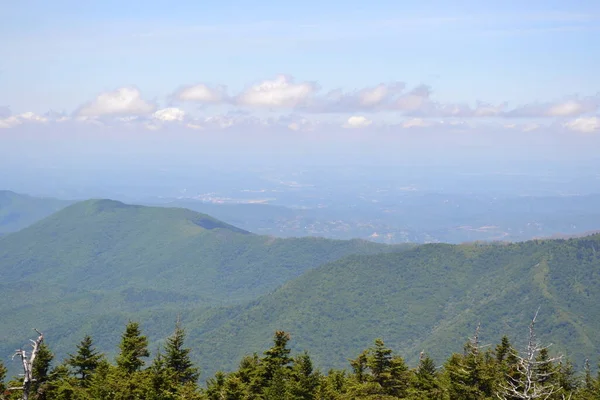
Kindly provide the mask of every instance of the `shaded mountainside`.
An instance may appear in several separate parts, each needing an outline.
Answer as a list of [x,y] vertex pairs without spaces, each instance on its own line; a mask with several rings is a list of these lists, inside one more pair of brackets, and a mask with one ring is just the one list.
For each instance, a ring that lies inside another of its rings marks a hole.
[[110,200],[89,200],[72,205],[29,227],[0,239],[0,319],[1,352],[8,352],[29,336],[32,324],[57,340],[60,353],[63,338],[82,334],[92,328],[109,341],[118,340],[110,335],[129,318],[151,318],[166,316],[164,324],[157,324],[157,334],[166,335],[171,328],[174,315],[188,309],[202,310],[206,308],[249,301],[274,289],[285,282],[316,266],[353,254],[371,254],[384,251],[397,251],[406,247],[392,247],[358,240],[344,241],[315,238],[280,239],[252,234],[208,216],[187,209],[137,206]]
[[525,345],[528,324],[537,307],[541,308],[538,329],[539,337],[546,343],[556,343],[552,351],[560,351],[581,364],[585,357],[596,358],[600,348],[600,234],[580,239],[534,241],[512,244],[425,245],[400,253],[348,257],[310,271],[250,305],[227,310],[230,318],[224,324],[210,331],[203,331],[199,324],[190,321],[193,345],[201,360],[208,360],[204,367],[230,369],[247,351],[259,351],[267,345],[266,339],[276,328],[290,332],[297,350],[310,349],[317,365],[324,367],[345,367],[348,357],[356,355],[376,337],[380,337],[414,363],[422,349],[441,360],[460,348],[481,322],[481,341],[496,344],[504,333],[520,348]]
[[17,231],[34,223],[71,204],[71,201],[48,198],[41,198],[24,195],[5,190],[0,190],[0,236]]

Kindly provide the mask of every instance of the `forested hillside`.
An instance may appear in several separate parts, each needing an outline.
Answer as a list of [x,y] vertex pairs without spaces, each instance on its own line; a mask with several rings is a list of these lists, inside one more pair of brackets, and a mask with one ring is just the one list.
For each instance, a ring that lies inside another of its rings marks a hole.
[[[29,227],[0,239],[0,314],[4,322],[0,326],[0,351],[3,355],[15,349],[18,339],[34,325],[58,339],[56,348],[63,354],[67,341],[93,328],[102,346],[112,346],[111,333],[130,318],[159,319],[163,315],[173,315],[179,312],[202,314],[208,308],[253,300],[291,279],[314,267],[350,254],[369,254],[386,251],[399,251],[407,246],[387,246],[358,240],[340,241],[316,238],[280,239],[252,234],[205,215],[179,208],[159,208],[129,205],[109,200],[91,200],[72,205]],[[165,336],[169,329],[157,323],[157,330]]]
[[345,365],[347,355],[367,346],[374,337],[381,337],[411,361],[415,361],[423,349],[438,359],[447,357],[481,323],[481,337],[488,342],[498,342],[503,334],[517,337],[533,311],[540,307],[544,317],[539,326],[539,336],[570,356],[580,366],[600,349],[600,254],[600,234],[579,239],[534,241],[511,244],[424,245],[402,253],[365,256],[351,256],[310,271],[246,307],[228,311],[230,315],[223,325],[213,331],[191,336],[192,342],[207,359],[216,361],[218,368],[232,368],[231,361],[242,357],[248,349],[256,351],[267,344],[265,338],[276,329],[288,330],[294,336],[296,349],[311,349],[317,365],[324,367],[340,367]]
[[33,197],[4,190],[0,190],[0,236],[17,231],[38,221],[67,206],[72,203],[71,201],[61,200],[50,198],[43,198]]
[[514,337],[520,349],[524,344],[521,335],[533,312],[540,307],[539,338],[555,344],[553,350],[564,353],[581,369],[587,356],[594,358],[600,348],[600,254],[600,235],[568,240],[540,240],[517,243],[403,246],[385,246],[362,241],[337,241],[314,238],[282,239],[255,235],[208,216],[184,209],[136,206],[108,200],[91,200],[73,205],[29,227],[0,239],[0,292],[2,324],[0,352],[8,356],[35,327],[52,337],[54,350],[60,358],[71,351],[72,343],[88,333],[93,334],[99,349],[112,356],[118,339],[113,332],[131,320],[139,320],[150,338],[151,349],[167,336],[178,314],[188,330],[188,343],[194,350],[194,360],[209,377],[220,369],[232,371],[240,358],[267,348],[272,331],[285,330],[295,339],[290,344],[295,351],[310,350],[314,365],[323,369],[347,367],[347,358],[367,347],[379,336],[414,366],[423,350],[439,361],[448,358],[481,325],[480,336],[483,343],[498,343],[504,334]]

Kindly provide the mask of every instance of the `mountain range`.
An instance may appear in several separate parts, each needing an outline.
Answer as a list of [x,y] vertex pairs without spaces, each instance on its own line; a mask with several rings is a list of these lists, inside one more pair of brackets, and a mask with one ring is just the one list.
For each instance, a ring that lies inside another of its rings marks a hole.
[[0,238],[0,354],[7,356],[30,337],[32,327],[43,330],[51,347],[60,355],[74,350],[67,347],[88,333],[93,333],[100,349],[113,349],[127,320],[137,320],[151,329],[146,332],[156,346],[170,333],[178,316],[186,327],[194,355],[208,377],[217,369],[231,369],[246,352],[265,349],[273,331],[281,329],[291,332],[296,350],[310,349],[318,367],[346,367],[347,360],[379,336],[413,363],[423,349],[440,361],[466,341],[480,323],[482,340],[493,344],[506,333],[519,348],[525,343],[528,320],[540,308],[539,339],[555,343],[553,351],[562,352],[578,363],[598,355],[600,343],[600,235],[564,240],[534,240],[520,243],[399,245],[390,246],[359,240],[346,241],[307,237],[286,239],[257,235],[189,209],[130,205],[111,200],[89,200],[73,204],[25,228]]

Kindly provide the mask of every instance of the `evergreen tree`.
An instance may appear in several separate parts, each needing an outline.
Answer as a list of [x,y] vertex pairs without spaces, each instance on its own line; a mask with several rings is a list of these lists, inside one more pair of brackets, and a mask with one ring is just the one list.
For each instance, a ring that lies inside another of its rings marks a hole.
[[509,340],[507,336],[502,336],[501,343],[497,345],[495,351],[497,364],[501,364],[507,361],[513,350]]
[[189,383],[195,383],[199,377],[199,370],[194,365],[190,358],[189,354],[191,350],[188,348],[184,348],[185,331],[180,325],[178,320],[174,334],[167,339],[165,347],[165,353],[164,360],[167,367],[172,369],[175,373],[175,377],[179,384],[183,385]]
[[291,374],[292,378],[292,382],[290,386],[290,392],[293,398],[299,400],[311,400],[315,398],[317,388],[320,381],[320,374],[314,371],[313,364],[311,359],[307,352],[304,353],[294,358]]
[[364,350],[356,359],[350,360],[350,364],[352,368],[353,372],[353,377],[357,383],[366,383],[367,373],[368,351]]
[[103,355],[96,351],[93,345],[93,341],[90,335],[86,335],[77,347],[77,354],[70,354],[67,360],[67,364],[73,368],[76,375],[79,379],[80,386],[87,387],[89,383],[91,374],[95,371],[103,357]]
[[120,352],[116,359],[118,368],[126,373],[130,374],[140,370],[145,363],[141,358],[150,356],[147,348],[148,342],[146,337],[142,335],[139,326],[138,322],[129,322],[126,327],[126,329],[122,336],[122,339],[119,345]]
[[6,377],[7,369],[2,362],[1,360],[0,363],[0,399],[2,399],[4,394],[5,393],[7,388],[5,384],[4,385],[4,381]]
[[560,362],[557,371],[557,378],[556,380],[559,387],[558,394],[567,398],[577,391],[579,389],[580,385],[579,379],[576,374],[575,369],[572,363],[568,359],[565,363]]
[[291,350],[287,346],[290,339],[290,335],[283,331],[276,331],[274,337],[274,344],[270,349],[265,352],[265,356],[262,360],[261,364],[263,371],[263,379],[268,382],[272,379],[276,372],[284,368],[288,367],[291,361],[290,354]]
[[[273,339],[274,343],[272,347],[264,353],[265,355],[260,362],[260,379],[255,384],[261,387],[264,398],[275,399],[279,396],[283,396],[283,393],[287,391],[287,381],[291,367],[290,364],[292,360],[289,355],[291,351],[288,346],[290,336],[287,332],[281,331],[276,331]],[[278,398],[283,399],[283,397]]]
[[434,362],[428,355],[422,353],[419,360],[419,364],[415,371],[414,371],[412,384],[409,390],[410,396],[411,399],[443,399],[444,392],[438,381],[438,372]]
[[224,396],[225,390],[225,384],[227,376],[224,372],[218,371],[213,378],[208,379],[206,386],[207,387],[205,392],[208,400],[220,400],[224,399],[225,395]]
[[368,349],[364,352],[356,359],[350,362],[355,372],[355,384],[349,388],[355,397],[378,395],[384,395],[400,397],[405,396],[409,385],[410,379],[408,368],[401,357],[393,355],[392,350],[386,347],[382,339],[376,339],[374,347]]
[[149,380],[149,384],[146,388],[147,392],[146,397],[149,400],[161,400],[176,399],[175,394],[178,388],[175,377],[175,372],[166,365],[166,361],[159,349],[149,368],[145,371]]
[[251,356],[246,356],[241,360],[236,376],[242,384],[246,398],[251,400],[259,398],[263,388],[263,383],[261,367],[261,361],[256,353]]
[[341,371],[330,369],[326,376],[321,377],[317,390],[317,394],[316,398],[320,400],[340,400],[348,398],[346,394],[348,389],[348,378],[345,371]]

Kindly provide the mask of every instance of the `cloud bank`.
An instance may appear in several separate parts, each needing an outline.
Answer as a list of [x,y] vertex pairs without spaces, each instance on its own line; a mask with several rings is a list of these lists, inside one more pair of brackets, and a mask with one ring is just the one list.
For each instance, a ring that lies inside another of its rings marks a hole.
[[[229,93],[226,85],[202,83],[184,85],[165,98],[170,106],[160,109],[158,103],[145,98],[136,86],[126,86],[102,93],[78,107],[72,114],[49,112],[42,116],[29,112],[13,114],[8,106],[0,106],[0,130],[31,124],[82,123],[104,126],[142,126],[151,130],[160,130],[170,126],[178,126],[194,130],[228,129],[234,127],[250,127],[255,128],[282,127],[291,132],[312,131],[319,127],[378,130],[384,129],[470,129],[476,126],[483,127],[492,126],[511,131],[532,132],[549,128],[566,132],[595,133],[600,132],[600,94],[585,97],[577,96],[510,107],[507,102],[495,104],[479,100],[472,104],[460,102],[444,102],[436,100],[432,87],[423,84],[412,87],[401,81],[382,83],[351,90],[337,89],[323,90],[317,82],[297,80],[288,75],[283,74],[247,85],[235,93]],[[507,122],[518,119],[523,122]]]

